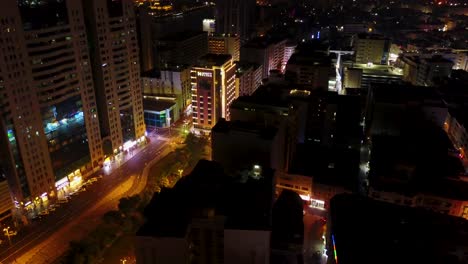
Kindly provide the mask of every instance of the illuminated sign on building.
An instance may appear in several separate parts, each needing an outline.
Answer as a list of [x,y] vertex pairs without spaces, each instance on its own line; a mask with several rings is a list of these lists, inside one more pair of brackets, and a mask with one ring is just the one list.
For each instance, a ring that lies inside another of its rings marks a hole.
[[197,76],[203,77],[207,77],[211,78],[212,77],[212,73],[210,72],[197,72]]
[[320,210],[325,210],[325,202],[321,200],[313,199],[311,197],[310,202],[311,203],[310,206],[311,208],[322,209]]

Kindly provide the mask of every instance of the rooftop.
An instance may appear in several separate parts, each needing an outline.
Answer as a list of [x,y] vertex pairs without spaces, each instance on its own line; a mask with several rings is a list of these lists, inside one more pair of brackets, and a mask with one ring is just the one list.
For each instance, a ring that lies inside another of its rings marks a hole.
[[364,33],[360,33],[359,35],[358,33],[358,38],[360,39],[364,39],[381,40],[385,40],[389,39],[385,37],[385,36],[377,34]]
[[195,67],[210,67],[217,66],[219,67],[223,65],[228,61],[232,59],[232,56],[228,54],[213,54],[209,53],[199,58],[198,62]]
[[179,32],[168,35],[158,40],[160,42],[178,42],[186,40],[194,37],[200,35],[207,35],[207,33],[203,31],[197,31],[187,30],[185,31]]
[[459,260],[455,253],[466,252],[468,237],[468,222],[464,219],[435,213],[419,208],[405,207],[373,200],[368,198],[350,194],[341,194],[332,198],[330,207],[332,243],[334,243],[338,259],[340,264],[359,263],[379,263],[383,264],[392,263],[425,263],[434,264],[439,263],[450,264],[467,263]]
[[311,66],[324,66],[331,67],[332,63],[332,61],[331,57],[323,53],[316,52],[316,53],[307,54],[299,53],[294,53],[289,60],[287,64],[295,64]]
[[232,121],[227,121],[224,119],[220,119],[212,129],[212,133],[228,133],[232,131],[247,132],[245,133],[257,134],[261,138],[268,140],[270,140],[274,138],[277,132],[277,128],[271,127],[258,126],[258,124],[252,122]]
[[219,216],[226,217],[224,229],[265,230],[270,230],[272,188],[272,172],[268,170],[263,170],[263,177],[257,180],[249,178],[245,181],[225,174],[223,168],[217,163],[212,161],[200,160],[191,173],[179,180],[172,189],[163,189],[160,193],[156,193],[150,203],[145,210],[147,221],[137,232],[137,236],[172,237],[185,237],[190,224],[197,219]]
[[371,88],[373,96],[375,102],[383,103],[406,104],[419,101],[420,103],[441,107],[446,107],[445,103],[442,99],[440,95],[435,88],[431,87],[414,86],[405,84],[401,85],[389,84],[373,84]]
[[162,100],[151,99],[145,98],[147,99],[143,99],[143,109],[145,110],[159,112],[164,111],[176,105],[176,101]]
[[243,48],[250,48],[263,49],[271,45],[279,43],[286,40],[285,38],[273,37],[256,37],[247,42],[244,46],[243,44]]
[[289,104],[287,100],[287,96],[289,95],[291,88],[290,86],[270,84],[261,86],[250,96],[241,96],[234,100],[231,106],[233,108],[242,108],[246,105],[254,106],[253,105],[270,107],[289,108]]

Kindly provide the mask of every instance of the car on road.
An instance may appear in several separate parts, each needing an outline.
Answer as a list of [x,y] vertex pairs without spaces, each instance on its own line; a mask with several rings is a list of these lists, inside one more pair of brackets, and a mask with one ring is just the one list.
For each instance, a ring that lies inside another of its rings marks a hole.
[[49,214],[49,211],[47,210],[43,210],[45,211],[42,211],[38,214],[41,216],[45,216]]
[[60,198],[58,199],[58,203],[61,204],[69,202],[71,199],[68,197],[63,197],[65,198]]

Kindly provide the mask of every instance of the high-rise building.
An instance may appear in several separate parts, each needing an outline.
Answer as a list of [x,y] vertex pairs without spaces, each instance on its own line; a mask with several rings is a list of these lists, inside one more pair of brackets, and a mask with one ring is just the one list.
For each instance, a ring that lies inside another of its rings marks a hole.
[[247,95],[251,95],[259,88],[262,83],[262,76],[263,70],[262,65],[252,63],[236,62],[236,90],[239,96]]
[[235,62],[240,60],[240,37],[233,35],[209,35],[208,38],[208,53],[217,54],[230,54]]
[[251,40],[243,46],[241,48],[241,60],[247,62],[253,62],[259,64],[263,66],[263,71],[262,78],[267,78],[271,70],[281,70],[281,67],[285,58],[284,53],[285,51],[286,39],[278,38],[272,38],[260,37]]
[[284,56],[284,58],[282,62],[281,71],[282,72],[284,73],[286,69],[286,66],[288,62],[291,57],[295,52],[297,45],[296,43],[292,41],[288,41],[285,45]]
[[193,67],[191,72],[192,90],[192,100],[193,120],[194,128],[202,132],[204,131],[209,132],[220,118],[230,119],[230,105],[236,97],[235,74],[236,67],[232,60],[231,55],[224,54],[220,55],[214,54],[207,54],[200,59],[196,66]]
[[142,94],[140,79],[139,53],[138,49],[134,3],[129,0],[99,1],[85,0],[84,10],[89,32],[88,38],[91,42],[90,49],[95,86],[98,103],[101,132],[103,139],[103,150],[108,154],[119,152],[131,144],[126,144],[140,139],[145,133],[145,127],[143,115]]
[[451,61],[440,56],[434,56],[430,58],[421,58],[418,56],[408,56],[402,58],[401,62],[403,65],[403,80],[407,81],[414,85],[425,86],[433,86],[435,80],[445,78],[451,74],[454,63]]
[[2,113],[0,139],[2,165],[14,200],[19,205],[21,201],[29,212],[45,206],[49,198],[59,197],[79,184],[83,176],[99,168],[103,160],[103,156],[97,111],[84,17],[81,1],[72,0],[62,1],[22,1],[8,0],[2,2],[1,16],[0,53],[0,112]]
[[251,36],[255,23],[255,10],[256,0],[216,0],[216,10],[215,15],[216,25],[216,33],[221,34],[229,34],[236,35],[240,36],[242,42],[243,41],[248,40]]
[[183,64],[194,65],[200,57],[206,55],[208,52],[208,40],[207,33],[202,31],[184,31],[182,32],[174,33],[157,40],[156,57],[156,68],[163,68],[167,65],[175,64],[178,65]]
[[355,51],[355,62],[359,64],[366,64],[370,63],[375,64],[386,65],[388,62],[391,43],[389,39],[383,36],[374,34],[366,34],[365,33],[356,35],[354,40],[353,47]]
[[311,89],[315,89],[328,90],[329,85],[329,81],[335,72],[332,63],[331,58],[327,54],[319,53],[308,55],[300,53],[295,53],[288,61],[286,68],[286,79],[288,79],[295,83]]

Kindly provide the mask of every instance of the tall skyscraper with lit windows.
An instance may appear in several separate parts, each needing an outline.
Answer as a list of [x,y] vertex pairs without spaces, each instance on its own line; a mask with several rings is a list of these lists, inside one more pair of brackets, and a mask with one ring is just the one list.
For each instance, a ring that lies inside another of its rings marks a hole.
[[61,195],[78,184],[84,175],[88,174],[99,168],[103,160],[103,156],[97,111],[83,10],[81,0],[38,0],[3,0],[0,12],[0,106],[1,117],[0,146],[3,156],[0,161],[9,184],[13,200],[17,202],[19,208],[21,203],[29,211],[42,206],[47,200]]
[[139,55],[136,30],[136,22],[134,4],[131,0],[84,0],[84,7],[88,28],[88,38],[90,42],[90,52],[92,59],[92,66],[99,113],[101,133],[103,138],[103,148],[106,155],[123,151],[145,135],[145,127],[143,114],[142,93],[140,78],[140,72]]
[[216,10],[215,14],[216,26],[216,33],[221,34],[226,34],[235,35],[239,36],[242,42],[249,39],[254,30],[255,20],[255,14],[256,0],[216,0]]

